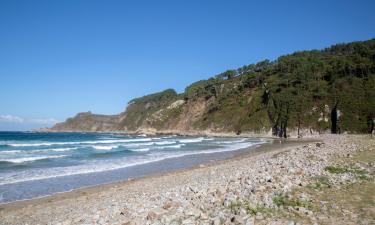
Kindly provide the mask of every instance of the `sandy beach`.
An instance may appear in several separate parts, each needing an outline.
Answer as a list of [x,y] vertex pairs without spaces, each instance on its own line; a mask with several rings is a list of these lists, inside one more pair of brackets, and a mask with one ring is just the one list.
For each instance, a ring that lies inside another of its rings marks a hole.
[[[279,216],[280,213],[270,214],[260,210],[254,212],[255,209],[264,209],[277,210],[281,208],[275,200],[275,196],[290,192],[296,188],[309,186],[314,178],[324,176],[346,182],[350,177],[331,177],[324,168],[335,163],[337,159],[350,156],[356,152],[365,149],[373,152],[374,141],[365,136],[333,135],[322,135],[315,139],[281,141],[277,140],[272,144],[266,144],[254,150],[241,153],[230,159],[211,162],[200,166],[152,176],[121,182],[80,189],[33,200],[22,201],[0,205],[0,224],[154,224],[286,224],[290,222],[288,216]],[[328,218],[322,218],[312,210],[305,208],[303,213],[309,216],[309,222],[320,222]]]

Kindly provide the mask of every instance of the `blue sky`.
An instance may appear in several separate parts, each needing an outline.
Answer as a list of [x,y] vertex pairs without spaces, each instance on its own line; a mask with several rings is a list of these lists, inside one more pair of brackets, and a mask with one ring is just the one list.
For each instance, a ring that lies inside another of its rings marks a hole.
[[347,0],[275,1],[177,1],[102,1],[88,0],[40,1],[0,0],[0,130],[21,130],[47,126],[83,111],[105,114],[116,114],[124,110],[128,101],[133,98],[168,88],[175,88],[179,93],[191,82],[210,77],[227,69],[238,67],[265,59],[274,59],[280,55],[299,50],[324,48],[332,44],[375,38],[375,1]]

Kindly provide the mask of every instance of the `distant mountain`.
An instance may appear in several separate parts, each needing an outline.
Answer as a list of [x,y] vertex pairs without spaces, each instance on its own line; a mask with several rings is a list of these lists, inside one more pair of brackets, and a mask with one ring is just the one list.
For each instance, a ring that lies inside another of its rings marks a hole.
[[224,132],[245,133],[264,135],[273,135],[281,137],[312,134],[318,132],[340,132],[363,133],[369,132],[373,127],[373,120],[375,116],[375,39],[366,41],[343,44],[338,44],[322,50],[302,51],[280,57],[274,61],[265,60],[257,63],[244,66],[235,70],[228,70],[209,79],[196,82],[187,87],[184,93],[178,94],[172,89],[131,100],[125,112],[114,116],[95,115],[90,113],[81,113],[63,123],[57,124],[49,130],[54,131],[116,131],[139,132],[169,132],[178,133],[207,131],[220,133]]

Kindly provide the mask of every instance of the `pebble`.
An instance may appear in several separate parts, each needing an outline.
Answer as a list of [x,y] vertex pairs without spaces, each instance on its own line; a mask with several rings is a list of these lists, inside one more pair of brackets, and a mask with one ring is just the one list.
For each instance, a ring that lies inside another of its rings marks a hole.
[[[356,136],[338,135],[324,135],[319,137],[322,141],[293,148],[293,150],[277,154],[270,152],[255,156],[232,160],[210,166],[201,166],[197,169],[164,176],[135,181],[128,185],[117,184],[116,190],[104,190],[95,195],[63,200],[43,207],[27,207],[4,214],[0,210],[0,216],[6,224],[70,224],[74,221],[93,221],[98,224],[133,225],[138,224],[209,224],[218,225],[223,223],[252,225],[259,221],[265,221],[265,224],[281,224],[296,225],[294,221],[274,222],[264,214],[259,213],[254,217],[248,213],[248,207],[256,208],[258,206],[273,209],[277,208],[273,201],[275,195],[287,193],[297,186],[308,186],[310,178],[323,175],[331,177],[337,184],[353,179],[351,176],[338,176],[334,177],[323,169],[330,164],[332,157],[343,156],[351,157],[358,148],[360,141],[355,141]],[[313,212],[300,206],[299,212],[313,217]],[[309,195],[300,195],[300,200],[309,201]],[[294,207],[280,207],[287,211],[295,212]],[[327,207],[323,205],[323,210]]]

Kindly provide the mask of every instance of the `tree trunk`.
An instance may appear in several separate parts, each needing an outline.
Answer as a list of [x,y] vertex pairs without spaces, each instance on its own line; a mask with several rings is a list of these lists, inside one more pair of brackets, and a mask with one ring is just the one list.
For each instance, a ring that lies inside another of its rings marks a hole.
[[332,110],[331,113],[331,133],[333,134],[337,134],[337,103]]
[[283,127],[283,137],[286,138],[287,138],[287,130],[286,132],[287,126],[287,121],[285,121],[285,123]]

